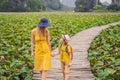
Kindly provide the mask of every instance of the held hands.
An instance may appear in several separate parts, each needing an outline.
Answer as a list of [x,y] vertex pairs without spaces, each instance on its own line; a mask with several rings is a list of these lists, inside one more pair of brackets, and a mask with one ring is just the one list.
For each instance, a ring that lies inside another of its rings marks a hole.
[[55,56],[53,52],[52,51],[51,55],[53,58]]
[[52,51],[51,56],[54,57],[59,54],[55,53],[53,53]]
[[[34,58],[35,55],[33,51],[31,54],[31,56]],[[52,52],[51,55],[53,58],[56,54]]]

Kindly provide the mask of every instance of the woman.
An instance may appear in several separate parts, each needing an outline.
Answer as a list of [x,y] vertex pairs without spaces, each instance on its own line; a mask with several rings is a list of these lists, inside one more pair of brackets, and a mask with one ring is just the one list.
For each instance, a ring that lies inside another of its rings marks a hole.
[[[50,25],[47,18],[42,18],[40,21],[40,22],[36,28],[32,30],[31,35],[31,55],[33,56],[34,60],[34,70],[39,70],[42,76],[42,80],[46,80],[46,76],[47,72],[51,67],[51,54],[52,56],[51,51],[50,38],[48,28],[47,30],[48,25],[49,27]],[[34,46],[35,48],[35,53],[34,50]]]

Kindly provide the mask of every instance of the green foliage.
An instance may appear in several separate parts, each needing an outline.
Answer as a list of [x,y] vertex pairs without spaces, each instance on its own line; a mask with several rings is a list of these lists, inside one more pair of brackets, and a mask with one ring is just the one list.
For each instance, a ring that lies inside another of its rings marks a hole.
[[43,0],[0,0],[0,11],[5,12],[20,12],[33,11],[40,11],[45,10],[45,7],[42,1]]
[[94,5],[95,0],[76,0],[75,2],[75,6],[76,6],[74,10],[76,11],[74,12],[85,12],[92,11],[93,8],[95,4]]
[[112,4],[108,6],[108,10],[111,11],[120,11],[120,5],[114,4]]
[[59,0],[0,0],[0,11],[3,12],[34,12],[45,11],[50,9],[51,10],[61,10],[62,5],[61,4]]
[[[39,18],[46,17],[49,19],[52,26],[48,28],[50,30],[51,40],[52,49],[54,49],[56,48],[60,38],[62,34],[68,34],[71,36],[77,33],[78,32],[91,27],[105,24],[118,21],[120,20],[120,14],[115,13],[105,14],[104,13],[100,14],[95,13],[93,14],[85,13],[87,14],[75,13],[59,13],[61,12],[53,13],[47,13],[43,12],[45,13],[0,13],[0,55],[4,55],[5,57],[5,59],[4,60],[0,60],[0,79],[3,80],[31,80],[33,65],[33,60],[31,56],[30,55],[30,34],[32,29],[36,27],[39,22]],[[101,62],[98,64],[100,65],[103,63]],[[109,43],[108,45],[105,46],[109,46]],[[112,69],[111,71],[113,71]]]
[[92,9],[97,12],[103,11],[102,12],[108,11],[107,8],[107,6],[101,5],[97,5]]
[[44,11],[45,9],[45,7],[43,3],[42,4],[42,0],[28,0],[28,4],[27,8],[28,6],[28,11]]
[[[116,0],[115,1],[115,3],[110,4],[112,5],[107,6],[103,6],[101,2],[100,4],[100,0],[76,0],[75,2],[75,6],[74,11],[77,12],[84,12],[95,11],[99,12],[108,11],[120,11],[120,9],[119,0],[116,2]],[[98,3],[95,2],[99,1],[98,2]]]
[[[11,7],[8,2],[10,1],[8,0],[0,0],[0,11],[7,11],[8,8],[9,9]],[[9,11],[10,10],[8,10],[8,11]]]
[[[46,7],[53,10],[60,10],[62,5],[61,4],[59,0],[48,0],[44,3],[46,3]],[[53,5],[53,3],[54,3],[54,4]]]
[[118,26],[113,26],[107,29],[102,31],[93,41],[91,45],[89,50],[89,54],[88,59],[90,60],[91,68],[92,66],[92,71],[94,74],[96,80],[119,80],[120,78],[120,25],[116,25]]

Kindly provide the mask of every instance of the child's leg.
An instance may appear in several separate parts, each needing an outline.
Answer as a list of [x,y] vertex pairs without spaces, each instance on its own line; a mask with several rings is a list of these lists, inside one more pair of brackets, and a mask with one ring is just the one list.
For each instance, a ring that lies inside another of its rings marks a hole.
[[65,75],[65,80],[69,80],[69,72],[70,66],[69,68],[69,63],[65,63],[65,73],[64,71]]
[[42,71],[40,71],[41,76],[42,75]]
[[46,70],[42,70],[42,80],[46,80],[47,71]]
[[65,63],[63,62],[61,62],[61,67],[63,75],[64,80],[65,78],[65,72],[64,74],[65,68]]

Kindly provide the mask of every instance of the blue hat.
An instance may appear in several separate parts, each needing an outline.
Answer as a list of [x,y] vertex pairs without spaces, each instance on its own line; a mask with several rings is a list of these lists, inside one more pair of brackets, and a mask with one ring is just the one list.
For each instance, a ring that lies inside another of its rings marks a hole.
[[47,18],[41,18],[40,23],[39,21],[38,27],[47,27],[52,25],[49,23]]

